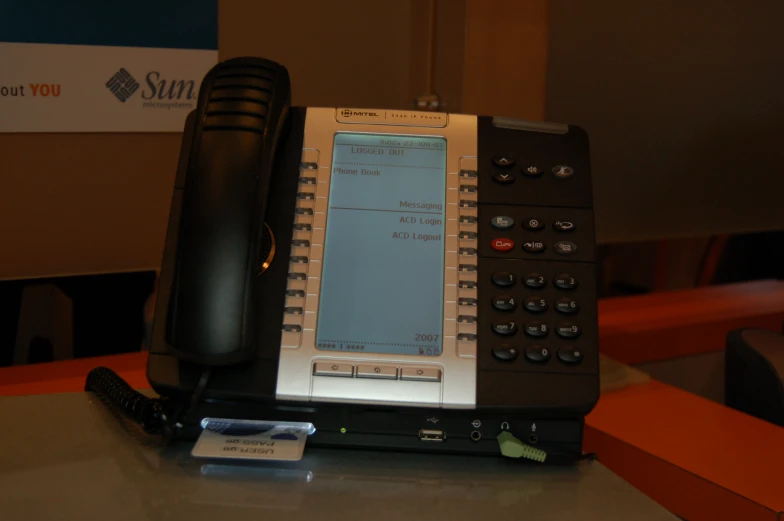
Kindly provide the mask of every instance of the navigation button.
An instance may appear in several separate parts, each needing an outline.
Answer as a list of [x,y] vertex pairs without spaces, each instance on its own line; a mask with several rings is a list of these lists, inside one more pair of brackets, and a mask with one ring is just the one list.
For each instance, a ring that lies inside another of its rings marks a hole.
[[514,219],[510,217],[504,216],[496,216],[491,219],[491,224],[494,228],[502,230],[511,229],[514,225]]
[[509,362],[513,361],[519,356],[519,352],[517,348],[511,345],[507,344],[502,344],[493,348],[492,352],[494,357],[500,361]]
[[514,241],[510,239],[506,238],[496,238],[491,241],[491,246],[494,250],[502,252],[511,251],[514,247]]
[[359,378],[388,379],[393,380],[397,379],[397,368],[389,366],[367,364],[369,365],[358,365],[356,368],[356,377]]
[[502,172],[496,172],[493,177],[495,181],[501,184],[510,184],[514,182],[515,178],[513,174],[507,171]]
[[527,176],[532,177],[537,177],[541,176],[543,172],[542,168],[536,165],[527,165],[522,167],[522,173]]
[[573,231],[576,227],[575,223],[571,221],[562,221],[561,220],[553,222],[553,227],[556,231],[563,232],[569,232]]
[[505,336],[510,336],[516,334],[517,330],[517,325],[515,321],[501,321],[492,323],[492,328],[494,332],[500,335]]
[[563,362],[569,364],[578,364],[583,360],[583,355],[581,351],[573,347],[564,347],[558,350],[558,358]]
[[419,381],[437,382],[441,381],[441,369],[430,368],[404,367],[400,369],[400,380]]
[[544,288],[547,284],[547,280],[540,274],[536,272],[525,274],[524,280],[524,284],[528,287],[533,289],[537,289]]
[[318,362],[314,364],[313,375],[319,376],[348,377],[349,378],[353,377],[353,365],[340,363],[328,362]]
[[513,311],[516,307],[516,303],[513,297],[508,295],[500,295],[493,298],[492,303],[493,307],[498,310],[503,311]]
[[560,241],[555,243],[554,250],[558,253],[562,255],[571,255],[577,252],[577,246],[574,242]]
[[511,287],[515,285],[516,281],[515,275],[513,273],[506,271],[495,271],[492,275],[492,281],[496,286],[501,287]]
[[530,241],[523,244],[523,248],[526,252],[533,253],[540,253],[545,251],[546,247],[544,243],[539,241]]
[[536,363],[542,363],[547,362],[550,358],[550,351],[546,348],[539,345],[533,345],[525,348],[525,358],[530,361]]
[[502,167],[510,167],[514,165],[515,161],[514,157],[509,154],[500,154],[502,155],[497,155],[492,158],[492,162],[497,166]]
[[562,179],[564,180],[572,178],[574,174],[573,168],[563,165],[558,165],[553,167],[552,171],[554,176],[558,179]]

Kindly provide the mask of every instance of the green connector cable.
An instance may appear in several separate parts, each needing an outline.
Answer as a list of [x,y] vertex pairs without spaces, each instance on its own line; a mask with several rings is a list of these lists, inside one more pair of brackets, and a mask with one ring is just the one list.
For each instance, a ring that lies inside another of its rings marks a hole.
[[546,452],[540,449],[534,447],[523,442],[514,436],[508,431],[502,431],[497,437],[498,442],[503,456],[511,458],[524,458],[543,463],[547,456]]

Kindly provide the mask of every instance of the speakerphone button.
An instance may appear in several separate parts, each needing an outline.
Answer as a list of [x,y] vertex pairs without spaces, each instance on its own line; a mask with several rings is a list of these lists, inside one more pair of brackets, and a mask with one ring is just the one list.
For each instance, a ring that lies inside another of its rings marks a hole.
[[524,165],[521,170],[524,175],[531,177],[538,177],[542,175],[544,169],[539,166],[535,165]]

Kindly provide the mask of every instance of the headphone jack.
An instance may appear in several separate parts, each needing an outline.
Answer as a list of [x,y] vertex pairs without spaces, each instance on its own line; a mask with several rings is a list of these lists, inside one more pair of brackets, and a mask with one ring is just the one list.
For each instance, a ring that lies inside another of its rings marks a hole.
[[481,432],[477,431],[472,431],[470,434],[470,439],[475,442],[477,442],[481,440],[482,436]]

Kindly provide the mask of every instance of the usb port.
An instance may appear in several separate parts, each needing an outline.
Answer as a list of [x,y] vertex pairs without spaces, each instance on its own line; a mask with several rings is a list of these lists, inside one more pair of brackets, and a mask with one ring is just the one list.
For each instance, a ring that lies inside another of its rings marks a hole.
[[441,430],[437,430],[421,429],[419,432],[419,436],[420,440],[425,441],[435,441],[440,442],[445,439],[445,433]]

